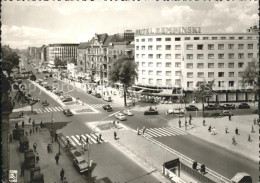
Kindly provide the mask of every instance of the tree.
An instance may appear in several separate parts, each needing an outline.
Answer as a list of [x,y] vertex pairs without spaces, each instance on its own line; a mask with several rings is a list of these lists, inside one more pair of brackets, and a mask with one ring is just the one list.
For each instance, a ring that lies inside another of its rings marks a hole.
[[12,72],[12,69],[16,67],[20,68],[19,67],[19,58],[20,58],[15,51],[14,53],[11,48],[7,46],[3,46],[2,48],[1,46],[2,52],[2,70],[6,72],[6,74],[7,72],[9,79]]
[[193,93],[196,98],[201,98],[202,104],[203,118],[204,116],[204,103],[206,98],[208,98],[208,102],[209,102],[209,98],[212,97],[213,93],[212,89],[214,84],[214,80],[208,82],[208,84],[204,79],[203,83],[202,83],[198,85],[196,91],[195,89]]
[[60,67],[58,66],[64,67],[65,63],[61,61],[58,57],[55,57],[54,62],[55,67]]
[[248,65],[242,73],[242,83],[244,87],[249,84],[251,86],[253,86],[253,91],[252,91],[254,94],[256,99],[256,95],[258,94],[259,87],[258,89],[259,81],[259,64],[255,58],[253,58],[248,64]]
[[122,55],[120,57],[113,62],[111,71],[109,73],[109,79],[112,83],[117,82],[119,82],[123,84],[124,90],[124,104],[126,107],[126,97],[127,87],[131,86],[134,82],[138,75],[137,72],[137,66],[133,59],[125,57],[126,56]]

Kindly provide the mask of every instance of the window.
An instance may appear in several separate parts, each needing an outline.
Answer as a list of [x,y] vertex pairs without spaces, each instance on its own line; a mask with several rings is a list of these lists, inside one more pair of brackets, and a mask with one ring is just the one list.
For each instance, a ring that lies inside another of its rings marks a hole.
[[208,59],[214,59],[214,54],[208,54]]
[[251,37],[247,37],[247,39],[251,40],[253,38]]
[[139,50],[139,46],[136,46],[136,50]]
[[189,88],[193,88],[193,83],[194,82],[190,81],[188,82],[187,83],[187,87]]
[[175,59],[181,59],[181,54],[175,54]]
[[145,54],[142,54],[142,58],[145,58]]
[[244,72],[238,72],[238,77],[242,77],[243,73]]
[[204,63],[197,63],[197,68],[204,68]]
[[175,85],[181,85],[181,80],[180,79],[176,79],[175,81]]
[[187,54],[187,59],[193,59],[193,54]]
[[151,78],[150,77],[148,81],[151,86],[153,83],[153,79]]
[[142,78],[142,83],[145,83],[146,82],[146,78]]
[[157,45],[156,48],[156,50],[161,50],[162,48],[162,46],[161,45]]
[[175,50],[180,50],[181,49],[181,45],[175,45]]
[[238,56],[239,59],[244,59],[244,53],[239,53]]
[[197,54],[197,59],[203,59],[204,55],[202,54]]
[[162,57],[162,54],[156,54],[156,58],[159,59],[163,58]]
[[203,78],[204,76],[204,72],[198,72],[197,75],[198,78]]
[[194,40],[199,40],[201,38],[197,37],[194,37]]
[[136,42],[139,42],[139,39],[136,39]]
[[197,46],[197,50],[203,50],[203,44],[198,44]]
[[240,40],[244,39],[244,37],[239,37],[239,41]]
[[176,62],[175,65],[175,67],[181,67],[181,62]]
[[139,58],[139,54],[136,54],[136,58]]
[[148,67],[153,67],[153,62],[149,62],[148,65]]
[[171,38],[165,38],[165,41],[171,41]]
[[171,45],[165,45],[165,50],[171,50]]
[[145,39],[141,39],[141,42],[145,42]]
[[234,77],[234,72],[229,72],[229,77]]
[[208,63],[208,68],[214,68],[214,63]]
[[234,44],[228,44],[228,48],[229,50],[233,50],[234,48]]
[[144,50],[145,50],[145,46],[142,46],[141,49]]
[[218,44],[218,50],[224,50],[224,44]]
[[153,46],[151,45],[149,45],[148,48],[148,50],[153,50]]
[[209,44],[208,46],[208,50],[214,50],[214,44]]
[[142,70],[142,74],[145,75],[146,73],[146,71],[144,70]]
[[162,67],[162,63],[160,62],[159,62],[155,65],[158,67]]
[[234,81],[229,81],[229,87],[233,87],[234,85]]
[[175,71],[175,76],[181,76],[181,71]]
[[153,75],[153,71],[151,70],[149,70],[149,75]]
[[166,85],[171,85],[171,79],[166,79]]
[[190,40],[190,37],[185,37],[184,40]]
[[161,38],[156,38],[156,41],[161,41]]
[[224,54],[218,54],[218,59],[224,59]]
[[218,63],[218,68],[224,68],[224,63]]
[[224,87],[224,81],[218,81],[218,87]]
[[239,62],[238,64],[238,68],[243,68],[244,67],[244,63],[243,62]]
[[234,63],[228,63],[228,68],[234,68]]
[[157,76],[161,76],[162,75],[162,71],[158,71],[156,72]]
[[186,67],[189,69],[192,69],[193,67],[193,63],[187,63]]
[[136,62],[137,66],[139,66],[139,62]]
[[153,58],[153,54],[148,54],[148,58],[151,59]]
[[166,71],[166,76],[171,76],[171,71]]
[[208,40],[210,38],[206,37],[203,37],[203,40]]
[[235,54],[231,53],[229,54],[228,55],[229,60],[230,59],[234,59],[234,55]]
[[238,44],[238,49],[244,49],[244,44]]
[[162,79],[157,79],[156,84],[158,85],[162,85]]
[[226,40],[226,37],[221,37],[221,40]]
[[253,58],[253,53],[248,53],[248,58]]
[[234,40],[236,38],[233,37],[229,37],[230,40]]
[[180,41],[182,39],[179,37],[175,37],[175,41]]
[[193,45],[189,44],[190,45],[186,45],[186,49],[189,50],[193,50]]
[[218,77],[224,77],[224,72],[218,72]]
[[148,38],[148,42],[152,42],[153,40],[153,38]]
[[210,78],[214,78],[214,72],[208,72],[208,77]]
[[212,37],[212,40],[217,40],[217,37]]
[[142,62],[142,65],[143,67],[147,65],[146,64],[145,62]]
[[187,72],[187,78],[193,78],[193,72]]
[[248,44],[248,49],[253,49],[253,44]]
[[171,63],[170,62],[166,62],[166,67],[171,67]]
[[165,57],[167,59],[171,59],[171,54],[166,54]]

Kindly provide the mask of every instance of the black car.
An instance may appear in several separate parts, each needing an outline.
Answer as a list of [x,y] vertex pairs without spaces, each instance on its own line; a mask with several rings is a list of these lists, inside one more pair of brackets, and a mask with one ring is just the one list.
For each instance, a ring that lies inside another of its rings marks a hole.
[[64,109],[63,112],[64,113],[66,117],[71,116],[73,116],[73,113],[69,110],[71,109]]
[[100,98],[101,98],[101,97],[100,93],[96,93],[95,97]]
[[144,112],[144,115],[158,115],[159,114],[157,110],[152,108],[150,108]]
[[186,110],[189,111],[198,111],[199,110],[198,107],[197,107],[193,105],[188,105],[190,106],[186,107]]
[[109,112],[114,110],[112,108],[110,105],[104,105],[103,108],[104,110]]
[[209,105],[204,108],[206,110],[217,110],[218,108],[214,105]]
[[233,104],[223,104],[225,105],[221,105],[219,108],[223,110],[232,110],[236,108],[237,107]]
[[237,108],[240,109],[250,109],[250,106],[246,103],[242,103],[240,104],[239,104]]

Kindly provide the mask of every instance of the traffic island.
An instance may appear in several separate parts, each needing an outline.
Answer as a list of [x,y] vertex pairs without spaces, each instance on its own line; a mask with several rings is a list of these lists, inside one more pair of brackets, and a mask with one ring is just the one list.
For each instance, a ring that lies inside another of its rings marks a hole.
[[125,129],[129,129],[124,125],[122,124],[118,121],[101,121],[96,122],[86,123],[86,125],[96,132],[101,132],[101,131],[117,129],[118,130]]

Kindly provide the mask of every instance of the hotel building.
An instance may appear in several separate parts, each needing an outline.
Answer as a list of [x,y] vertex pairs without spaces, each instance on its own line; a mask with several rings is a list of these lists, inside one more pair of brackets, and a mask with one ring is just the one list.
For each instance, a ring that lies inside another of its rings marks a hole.
[[258,42],[259,36],[257,27],[252,27],[244,33],[201,33],[201,28],[197,27],[193,28],[192,27],[186,28],[181,28],[173,28],[147,29],[137,30],[135,36],[135,60],[138,66],[138,79],[136,83],[137,86],[149,88],[181,88],[186,95],[188,101],[193,101],[192,91],[204,81],[208,82],[214,80],[214,88],[213,86],[214,95],[208,100],[215,101],[225,102],[232,101],[249,101],[256,98],[252,91],[252,85],[242,89],[241,80],[241,76],[243,71],[254,58],[259,60],[259,46]]

